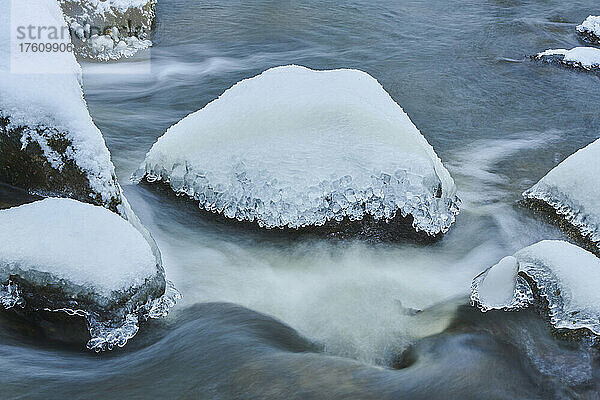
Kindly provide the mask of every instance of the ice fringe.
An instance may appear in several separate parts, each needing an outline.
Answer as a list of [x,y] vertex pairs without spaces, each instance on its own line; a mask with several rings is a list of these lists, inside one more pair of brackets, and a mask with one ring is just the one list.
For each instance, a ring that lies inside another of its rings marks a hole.
[[358,221],[368,216],[377,221],[389,221],[398,215],[413,217],[413,227],[430,235],[446,232],[455,220],[459,205],[454,182],[431,147],[403,111],[375,79],[363,72],[355,70],[314,71],[300,66],[286,66],[270,69],[255,77],[239,82],[201,110],[188,116],[172,127],[154,144],[141,168],[134,174],[133,181],[165,182],[178,194],[195,199],[203,209],[232,219],[254,222],[265,228],[297,228],[323,225],[330,221]]
[[[583,249],[563,241],[546,240],[520,250],[514,256],[518,263],[518,275],[513,297],[504,304],[491,306],[482,299],[481,288],[493,266],[475,278],[471,288],[471,301],[484,312],[494,309],[501,309],[507,311],[516,310],[526,307],[537,299],[543,299],[547,306],[547,312],[551,324],[554,328],[573,330],[586,329],[595,335],[600,335],[600,293],[597,289],[600,284],[600,259]],[[488,282],[492,285],[496,282]]]

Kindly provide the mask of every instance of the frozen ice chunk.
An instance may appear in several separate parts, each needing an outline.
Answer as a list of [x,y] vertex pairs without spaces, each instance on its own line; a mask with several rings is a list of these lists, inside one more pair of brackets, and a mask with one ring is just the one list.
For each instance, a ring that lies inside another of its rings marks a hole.
[[73,33],[73,42],[76,46],[76,51],[79,56],[105,61],[131,57],[138,51],[149,47],[153,44],[148,38],[150,34],[155,14],[156,0],[59,0],[65,14],[66,20]]
[[547,50],[534,56],[534,59],[549,62],[557,62],[571,67],[580,68],[585,70],[596,71],[600,70],[600,49],[592,47],[576,47],[570,50],[562,49],[553,49]]
[[600,16],[594,16],[590,15],[584,20],[582,24],[578,25],[576,28],[577,33],[585,40],[591,43],[596,44],[600,44]]
[[132,225],[117,215],[103,208],[69,199],[48,198],[33,203],[0,211],[0,286],[0,302],[6,308],[19,306],[34,311],[49,311],[64,312],[85,317],[88,322],[91,335],[90,347],[98,350],[115,345],[124,345],[127,339],[136,333],[138,317],[147,317],[172,300],[164,297],[166,285],[163,269],[156,259],[148,242]]
[[600,252],[600,139],[570,156],[553,169],[535,185],[523,194],[526,199],[545,203],[559,215],[564,218],[577,229],[582,236],[590,241]]
[[512,256],[508,256],[499,261],[499,262],[482,273],[478,278],[477,296],[476,300],[481,304],[485,305],[487,309],[501,309],[512,305],[512,301],[515,295],[516,286],[518,274],[518,264],[516,259]]
[[374,78],[364,72],[348,69],[317,71],[299,66],[285,66],[270,69],[255,77],[239,82],[201,110],[191,114],[173,126],[155,143],[134,179],[168,182],[174,191],[197,200],[203,209],[242,221],[253,221],[265,228],[320,226],[330,221],[359,220],[368,217],[378,221],[389,221],[398,216],[412,216],[414,229],[433,235],[448,231],[458,211],[455,183],[433,149],[404,112]]
[[550,322],[555,328],[575,330],[584,328],[596,335],[600,335],[600,279],[600,260],[591,253],[577,246],[563,241],[546,240],[525,248],[514,254],[518,267],[519,274],[515,291],[513,297],[502,302],[487,303],[483,295],[490,287],[507,285],[506,274],[502,273],[494,274],[489,273],[499,266],[489,269],[486,276],[480,275],[474,279],[472,298],[481,309],[502,308],[511,309],[512,304],[526,305],[536,299],[544,301]]

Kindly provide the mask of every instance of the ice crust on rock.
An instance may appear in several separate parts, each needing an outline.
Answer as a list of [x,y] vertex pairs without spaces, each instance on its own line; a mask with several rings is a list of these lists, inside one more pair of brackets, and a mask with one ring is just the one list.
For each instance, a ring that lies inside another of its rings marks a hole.
[[[514,254],[519,272],[513,297],[503,304],[499,303],[487,304],[482,294],[486,287],[499,286],[507,286],[504,273],[494,274],[490,273],[497,265],[485,271],[474,280],[472,288],[472,299],[477,306],[484,311],[499,308],[509,310],[523,307],[540,298],[547,302],[547,309],[551,324],[558,329],[587,329],[596,335],[600,335],[600,271],[600,259],[584,249],[564,241],[546,240],[527,247]],[[513,307],[516,303],[520,307]],[[528,281],[534,286],[530,287]]]
[[582,24],[578,25],[576,28],[577,33],[585,40],[594,44],[600,44],[600,16],[594,16],[590,15],[584,20]]
[[155,15],[156,0],[59,0],[65,15],[68,24],[74,36],[74,41],[79,56],[105,61],[131,57],[139,51],[150,47],[153,43],[148,39]]
[[600,249],[600,138],[594,142],[570,156],[553,169],[536,184],[522,195],[527,199],[542,201],[554,209],[558,215],[562,216],[578,230],[582,236],[588,239]]
[[117,345],[124,345],[127,339],[136,334],[138,318],[154,317],[164,314],[174,301],[174,289],[170,288],[165,296],[166,283],[163,268],[157,261],[149,244],[140,232],[119,216],[101,207],[68,199],[48,198],[36,202],[0,211],[0,284],[4,286],[0,292],[0,303],[7,309],[17,306],[37,310],[61,312],[86,318],[92,338],[88,346],[95,350],[102,350]]
[[600,70],[600,49],[592,47],[576,47],[570,50],[564,49],[551,49],[537,54],[533,59],[549,62],[557,62],[572,67],[579,68],[590,71],[596,71]]
[[317,71],[298,66],[285,66],[270,69],[255,77],[239,82],[201,110],[191,114],[170,128],[153,146],[134,178],[167,182],[176,193],[195,199],[203,209],[242,221],[254,222],[265,228],[319,226],[329,221],[358,220],[371,215],[375,220],[388,221],[398,214],[414,216],[414,229],[433,235],[448,231],[458,211],[455,183],[433,149],[400,107],[374,78],[364,72],[348,69]]
[[[52,192],[55,188],[56,194],[71,193],[84,202],[86,196],[90,202],[114,208],[120,203],[120,189],[116,181],[113,164],[101,133],[90,117],[81,87],[81,70],[73,54],[66,52],[44,52],[23,60],[43,64],[49,73],[12,73],[8,71],[0,71],[0,179],[15,186],[22,186],[20,181],[33,183],[33,187],[22,187],[35,191]],[[51,0],[11,1],[12,7],[23,7],[22,14],[28,15],[32,21],[41,21],[47,26],[61,26],[65,24],[60,8],[56,2]],[[31,176],[15,178],[15,171],[41,170],[38,165],[26,165],[38,159],[38,151],[48,162],[41,167],[48,169],[46,175],[52,175],[52,184],[46,181],[38,187]],[[10,60],[11,52],[9,40],[0,43],[0,59]],[[0,11],[0,26],[10,26],[10,13],[7,9]],[[65,176],[77,175],[79,189],[64,182]],[[16,157],[22,157],[35,152],[34,156],[25,161]],[[18,163],[17,167],[6,166],[10,162]]]

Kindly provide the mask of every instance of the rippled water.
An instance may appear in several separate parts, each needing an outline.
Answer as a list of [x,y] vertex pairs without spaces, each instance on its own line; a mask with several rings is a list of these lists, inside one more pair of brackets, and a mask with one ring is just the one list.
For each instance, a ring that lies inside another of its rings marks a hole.
[[[563,398],[598,399],[600,363],[597,352],[550,338],[547,327],[533,313],[481,314],[464,306],[472,277],[504,256],[541,239],[566,238],[561,232],[517,204],[520,194],[565,157],[600,136],[600,81],[598,76],[529,61],[528,56],[548,48],[570,48],[579,44],[574,27],[588,15],[600,12],[596,1],[384,1],[226,2],[160,0],[149,74],[110,74],[98,72],[142,65],[135,59],[113,66],[84,63],[84,91],[94,120],[103,133],[130,203],[155,237],[163,253],[165,271],[185,296],[167,320],[149,325],[124,349],[98,356],[76,348],[45,341],[6,322],[0,328],[0,399],[62,398],[277,399],[283,398],[358,399],[406,398],[425,399]],[[441,242],[428,246],[295,237],[246,230],[201,214],[194,205],[155,188],[126,184],[154,142],[170,125],[206,104],[236,82],[274,66],[294,63],[317,69],[345,67],[362,69],[374,76],[409,115],[454,175],[463,205],[456,224]]]

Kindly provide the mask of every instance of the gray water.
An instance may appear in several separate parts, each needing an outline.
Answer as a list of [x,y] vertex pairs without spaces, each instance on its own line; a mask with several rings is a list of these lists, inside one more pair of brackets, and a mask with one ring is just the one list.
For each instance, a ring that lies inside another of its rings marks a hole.
[[[143,64],[135,59],[115,65],[84,64],[84,92],[93,118],[103,133],[128,199],[161,248],[167,275],[185,296],[166,320],[143,325],[140,334],[123,349],[98,356],[75,346],[40,340],[32,333],[17,331],[9,324],[0,324],[0,398],[165,399],[435,399],[600,399],[600,358],[595,350],[552,338],[544,322],[532,312],[482,314],[465,305],[472,277],[501,258],[541,239],[567,239],[562,232],[517,203],[524,191],[564,158],[600,136],[600,83],[599,76],[530,61],[528,56],[549,48],[569,48],[580,45],[573,28],[590,14],[600,14],[598,1],[414,1],[290,2],[286,1],[220,2],[160,0],[149,74],[114,74],[115,70]],[[453,174],[463,203],[456,225],[440,242],[426,246],[306,237],[289,237],[245,229],[202,215],[192,203],[155,188],[128,184],[128,180],[157,138],[172,124],[211,101],[235,83],[276,65],[299,64],[315,69],[358,68],[374,76],[408,114]]]

